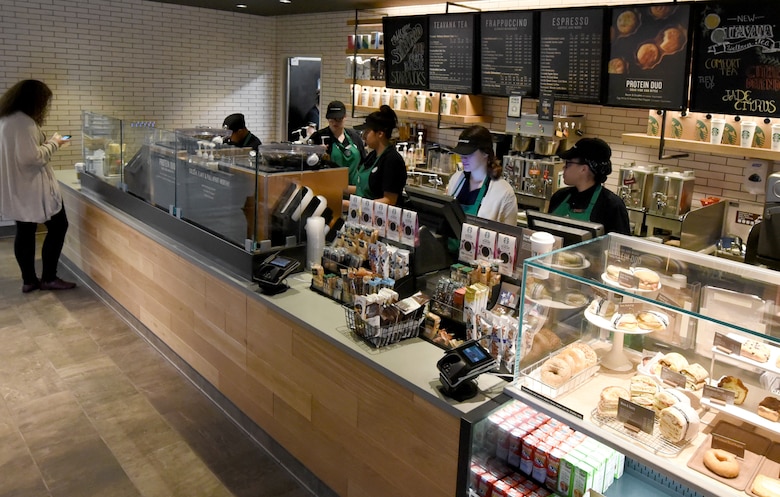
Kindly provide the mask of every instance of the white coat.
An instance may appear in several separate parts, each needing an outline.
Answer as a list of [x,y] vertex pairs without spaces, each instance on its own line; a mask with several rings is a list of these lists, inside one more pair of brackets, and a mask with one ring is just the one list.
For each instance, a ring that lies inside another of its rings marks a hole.
[[[518,211],[517,200],[515,193],[511,185],[502,178],[490,181],[487,191],[484,196],[477,212],[477,216],[483,218],[497,221],[504,224],[517,225],[517,215]],[[463,171],[459,170],[452,175],[448,184],[447,193],[452,196],[457,196],[463,185],[465,184]]]
[[26,222],[42,223],[48,220],[62,209],[62,198],[59,186],[49,162],[53,153],[60,147],[56,141],[45,141],[44,133],[33,119],[21,111],[0,119],[0,214],[5,219]]

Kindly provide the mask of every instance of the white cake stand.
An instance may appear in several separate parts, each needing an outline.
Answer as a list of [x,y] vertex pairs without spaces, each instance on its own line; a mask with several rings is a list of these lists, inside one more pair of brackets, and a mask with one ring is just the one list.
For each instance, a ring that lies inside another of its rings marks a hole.
[[637,335],[652,333],[652,330],[637,329],[635,330],[620,330],[613,327],[611,320],[606,319],[586,309],[584,313],[587,320],[599,328],[612,332],[612,348],[601,359],[601,366],[614,371],[625,372],[632,370],[635,367],[629,357],[624,350],[624,334]]

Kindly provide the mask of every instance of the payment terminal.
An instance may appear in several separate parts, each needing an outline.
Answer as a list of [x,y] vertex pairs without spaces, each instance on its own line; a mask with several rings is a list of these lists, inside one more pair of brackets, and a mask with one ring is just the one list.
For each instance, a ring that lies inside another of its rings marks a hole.
[[260,287],[266,293],[270,294],[279,293],[287,289],[287,287],[283,282],[286,277],[300,267],[300,263],[296,260],[284,257],[274,254],[265,260],[257,269],[252,279],[257,282]]
[[477,394],[476,385],[472,380],[481,374],[492,370],[496,367],[496,363],[492,356],[477,341],[469,341],[447,352],[438,362],[437,366],[440,372],[440,380],[444,394],[459,400],[469,398]]

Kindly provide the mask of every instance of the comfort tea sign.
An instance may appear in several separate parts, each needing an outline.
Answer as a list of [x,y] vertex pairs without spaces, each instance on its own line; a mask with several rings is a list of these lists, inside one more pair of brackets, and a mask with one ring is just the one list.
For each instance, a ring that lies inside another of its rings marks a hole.
[[780,117],[780,37],[776,4],[767,2],[716,3],[697,5],[694,64],[693,62],[691,110],[704,112],[772,117]]

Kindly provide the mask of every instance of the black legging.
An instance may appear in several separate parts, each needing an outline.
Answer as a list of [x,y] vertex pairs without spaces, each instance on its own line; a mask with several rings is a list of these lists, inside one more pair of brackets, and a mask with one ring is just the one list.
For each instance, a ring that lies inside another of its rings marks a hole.
[[[41,281],[48,282],[57,279],[57,267],[68,227],[68,221],[64,207],[50,219],[44,223],[48,231],[45,237],[42,249],[42,270]],[[14,244],[15,257],[21,270],[24,284],[34,284],[38,282],[35,269],[36,233],[38,223],[16,221],[16,234]]]

